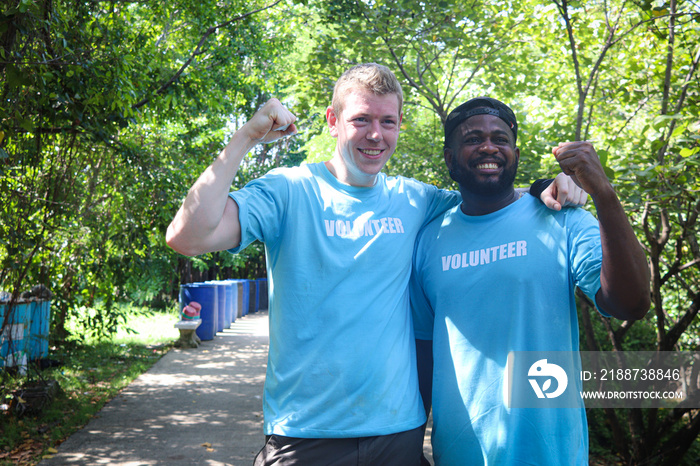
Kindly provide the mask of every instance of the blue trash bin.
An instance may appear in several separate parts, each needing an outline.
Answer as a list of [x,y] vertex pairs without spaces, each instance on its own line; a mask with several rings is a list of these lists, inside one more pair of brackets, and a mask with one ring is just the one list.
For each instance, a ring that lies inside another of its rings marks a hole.
[[258,310],[267,310],[269,306],[268,281],[267,277],[257,279],[258,299]]
[[223,285],[226,295],[226,306],[225,313],[226,311],[225,322],[225,328],[229,328],[235,319],[235,302],[237,293],[236,292],[236,286],[228,280],[221,280],[216,283]]
[[48,357],[48,342],[49,338],[51,301],[47,300],[32,302],[30,318],[30,338],[27,350],[29,359],[34,360],[44,359]]
[[254,313],[258,311],[257,304],[257,291],[256,280],[248,280],[249,288],[249,313]]
[[9,304],[0,304],[0,325],[4,324],[5,328],[3,333],[0,336],[0,367],[26,366],[28,356],[27,351],[30,338],[31,309],[34,303],[18,303],[10,308]]
[[247,292],[244,281],[239,279],[231,280],[235,283],[237,291],[237,319],[247,315],[247,299],[246,301]]
[[224,281],[212,280],[204,283],[216,285],[218,289],[218,308],[217,331],[220,332],[230,327],[230,315],[228,309],[228,301],[230,298],[230,294],[228,290],[228,285]]
[[201,305],[200,318],[202,322],[196,330],[197,335],[202,341],[211,340],[216,336],[218,323],[218,309],[219,301],[217,285],[204,283],[181,284],[180,291],[180,310],[194,300]]
[[236,319],[240,316],[240,302],[239,283],[235,280],[230,279],[225,281],[229,288],[231,298],[228,304],[231,316],[231,324],[235,323]]
[[236,307],[237,292],[235,284],[234,284],[227,280],[223,280],[226,289],[227,297],[227,307],[226,311],[227,327],[225,328],[230,328],[236,317]]
[[249,289],[248,280],[244,279],[232,279],[231,281],[237,283],[238,293],[238,311],[237,316],[242,317],[247,315],[249,310]]

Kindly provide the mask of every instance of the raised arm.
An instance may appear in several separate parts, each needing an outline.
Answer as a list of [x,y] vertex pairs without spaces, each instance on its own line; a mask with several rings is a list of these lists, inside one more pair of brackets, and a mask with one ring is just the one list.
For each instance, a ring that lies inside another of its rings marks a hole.
[[228,195],[232,183],[244,156],[258,143],[268,143],[287,135],[296,134],[295,116],[290,112],[276,99],[271,99],[242,127],[237,131],[215,160],[200,176],[191,188],[167,230],[166,241],[169,246],[181,254],[192,256],[209,252],[229,249],[239,245],[241,235],[237,204]]
[[571,176],[574,182],[590,195],[596,207],[600,230],[603,258],[601,276],[601,288],[595,297],[600,310],[620,319],[635,320],[642,318],[650,308],[650,274],[645,255],[635,235],[619,200],[603,169],[593,145],[587,142],[567,142],[561,144],[552,150],[563,172]]

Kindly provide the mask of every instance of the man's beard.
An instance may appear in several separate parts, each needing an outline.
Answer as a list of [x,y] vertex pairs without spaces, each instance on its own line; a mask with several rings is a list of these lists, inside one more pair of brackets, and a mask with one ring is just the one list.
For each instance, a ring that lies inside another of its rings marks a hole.
[[461,191],[465,191],[483,197],[489,197],[509,191],[513,188],[515,177],[517,173],[518,161],[509,167],[505,167],[503,172],[499,176],[497,180],[490,180],[484,181],[472,170],[459,170],[450,171],[450,175],[454,181],[458,183]]

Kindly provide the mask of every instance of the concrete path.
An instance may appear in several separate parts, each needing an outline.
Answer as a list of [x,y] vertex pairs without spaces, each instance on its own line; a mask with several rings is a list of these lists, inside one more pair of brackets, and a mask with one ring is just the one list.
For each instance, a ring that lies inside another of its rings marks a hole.
[[203,465],[251,465],[264,440],[262,429],[262,391],[267,358],[267,312],[259,312],[237,320],[231,328],[218,333],[214,340],[206,341],[197,349],[173,349],[105,406],[89,424],[64,442],[53,457],[40,462],[40,466],[87,465],[133,466],[160,465],[178,466]]
[[[57,454],[40,462],[38,466],[91,465],[132,466],[166,465],[171,466],[188,466],[251,465],[264,440],[262,429],[262,393],[267,358],[268,340],[267,312],[263,311],[240,318],[228,329],[218,333],[214,340],[206,341],[197,349],[173,349],[105,406],[94,419],[59,446]],[[430,444],[426,441],[426,453],[430,454]]]

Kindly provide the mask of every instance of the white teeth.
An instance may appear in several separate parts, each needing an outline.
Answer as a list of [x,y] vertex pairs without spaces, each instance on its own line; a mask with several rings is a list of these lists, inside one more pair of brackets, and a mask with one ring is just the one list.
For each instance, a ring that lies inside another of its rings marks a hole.
[[362,150],[365,154],[369,155],[374,156],[381,154],[381,150],[377,150],[364,149]]
[[478,169],[497,169],[498,167],[499,166],[495,163],[485,163],[477,166]]

